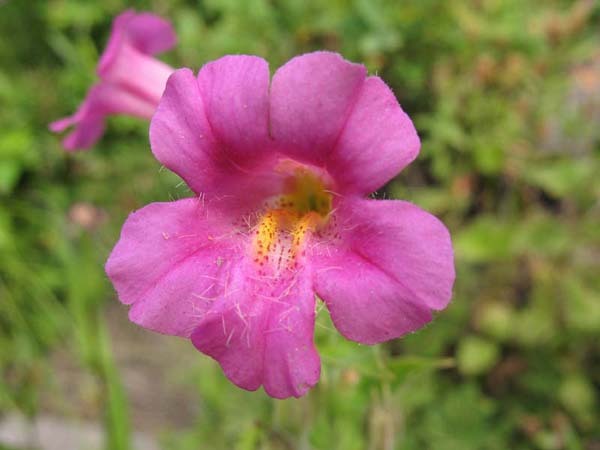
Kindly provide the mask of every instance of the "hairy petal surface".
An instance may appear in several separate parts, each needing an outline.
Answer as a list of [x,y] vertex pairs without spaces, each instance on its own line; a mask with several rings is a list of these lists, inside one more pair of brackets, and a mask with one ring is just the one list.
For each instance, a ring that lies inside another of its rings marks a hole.
[[229,213],[195,198],[166,203],[154,203],[130,215],[123,228],[121,237],[107,261],[106,271],[116,289],[121,302],[131,305],[130,320],[153,331],[191,338],[196,348],[217,360],[228,377],[236,384],[246,389],[254,390],[263,385],[269,395],[279,398],[304,395],[319,379],[320,361],[313,342],[315,311],[315,300],[310,278],[304,270],[277,277],[267,277],[260,275],[254,262],[247,255],[249,244],[247,235],[238,233]]
[[204,312],[210,308],[219,289],[219,280],[223,271],[227,270],[239,253],[233,228],[229,218],[217,209],[195,198],[165,203],[153,203],[131,214],[123,227],[120,239],[111,254],[106,264],[106,271],[114,286],[122,303],[134,305],[130,312],[130,319],[140,325],[161,333],[188,336]]
[[339,203],[336,212],[338,242],[325,246],[318,246],[310,257],[314,268],[314,287],[316,292],[327,304],[333,321],[340,332],[349,339],[366,344],[373,344],[396,338],[421,327],[431,319],[430,310],[444,309],[450,300],[455,274],[451,241],[447,229],[438,219],[408,202],[398,201],[378,201],[355,198],[346,198]]
[[293,158],[317,165],[324,165],[328,155],[334,146],[357,99],[367,71],[364,66],[346,61],[339,54],[327,52],[316,52],[299,56],[292,59],[276,71],[272,81],[270,106],[271,124],[271,132],[280,151]]
[[342,132],[327,162],[327,168],[337,181],[340,192],[346,193],[369,194],[381,187],[415,159],[420,149],[420,141],[411,119],[404,112],[389,87],[378,77],[369,77],[364,81],[357,100]]
[[320,361],[313,342],[315,314],[315,298],[310,286],[310,278],[298,272],[290,278],[274,280],[260,279],[249,265],[244,265],[234,271],[218,306],[207,314],[192,335],[192,341],[197,349],[217,360],[230,380],[244,389],[255,390],[262,384],[268,395],[277,398],[300,397],[319,381]]

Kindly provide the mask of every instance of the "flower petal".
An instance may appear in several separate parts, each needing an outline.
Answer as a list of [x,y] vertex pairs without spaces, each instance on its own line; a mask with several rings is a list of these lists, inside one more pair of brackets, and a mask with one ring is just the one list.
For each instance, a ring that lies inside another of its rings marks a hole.
[[120,239],[107,261],[106,271],[114,286],[122,303],[133,304],[130,314],[131,320],[140,325],[161,333],[188,336],[205,312],[212,307],[222,273],[228,269],[236,256],[236,239],[230,220],[217,209],[195,198],[166,203],[151,204],[130,215],[123,228]]
[[264,59],[254,56],[237,55],[226,56],[203,66],[198,75],[199,90],[203,101],[207,119],[215,136],[223,146],[223,150],[239,165],[246,166],[268,149],[269,79],[269,65]]
[[272,135],[282,152],[301,161],[323,166],[342,130],[357,98],[366,75],[365,66],[348,62],[336,53],[324,52],[315,52],[294,58],[278,69],[272,80],[270,110]]
[[349,339],[368,344],[373,344],[395,338],[419,328],[430,320],[430,309],[439,310],[445,308],[451,297],[455,273],[452,247],[449,234],[446,228],[437,218],[409,203],[401,201],[380,201],[348,198],[341,201],[335,212],[336,228],[339,234],[337,243],[316,247],[310,258],[315,269],[314,286],[317,293],[326,303],[331,313],[332,320],[340,332]]
[[[243,170],[233,157],[244,157],[241,151],[236,155],[235,149],[226,147],[215,135],[205,113],[204,100],[200,94],[199,85],[191,70],[187,69],[179,69],[169,78],[166,89],[150,125],[150,140],[153,153],[160,162],[183,178],[192,190],[209,198],[228,196],[235,196],[241,201],[261,201],[279,189],[281,184],[281,176],[275,173],[270,165],[272,161],[257,163],[250,163],[252,153],[247,154],[247,161],[244,165],[253,164],[253,171]],[[237,134],[233,134],[232,142],[237,142]]]
[[105,49],[100,58],[97,71],[100,76],[104,76],[120,53],[124,46],[131,46],[141,53],[148,55],[153,55],[167,50],[173,47],[176,43],[176,35],[170,23],[158,16],[148,13],[144,13],[136,14],[135,11],[130,9],[122,13],[114,19],[109,39]]
[[235,169],[220,155],[219,146],[212,132],[204,111],[204,107],[199,91],[198,83],[191,70],[187,69],[179,69],[174,72],[168,80],[163,96],[152,119],[150,127],[150,141],[153,153],[160,162],[183,178],[191,189],[198,193],[215,190],[218,184],[223,181],[219,179],[221,170],[230,172]]
[[92,87],[76,113],[69,117],[58,120],[50,124],[49,128],[55,132],[60,132],[71,126],[75,127],[74,131],[68,135],[63,144],[68,151],[88,148],[95,144],[103,133],[105,126],[105,116],[113,114],[125,114],[143,118],[150,118],[154,111],[154,105],[142,98],[133,94],[124,88],[108,83],[101,82]]
[[313,342],[315,314],[314,306],[315,302],[308,277],[298,273],[291,278],[274,281],[251,276],[253,270],[244,265],[233,273],[223,298],[218,306],[207,314],[192,335],[192,342],[199,350],[217,360],[230,380],[244,389],[255,390],[262,384],[269,395],[276,398],[300,397],[319,381],[320,361]]
[[143,12],[134,15],[127,24],[127,38],[136,48],[142,52],[150,55],[154,55],[168,50],[175,46],[177,39],[175,32],[170,22],[156,15],[149,13]]
[[327,162],[327,168],[337,181],[339,191],[345,193],[369,194],[382,186],[417,157],[420,146],[420,141],[412,122],[402,109],[389,87],[378,77],[369,77],[365,81],[351,113],[334,149],[331,153]]
[[375,344],[396,338],[420,328],[431,320],[431,313],[425,305],[418,303],[404,287],[391,277],[387,275],[373,263],[350,251],[340,253],[330,259],[321,268],[322,272],[316,279],[315,288],[319,296],[326,302],[333,322],[342,335],[351,340],[366,344]]
[[95,144],[104,132],[105,128],[105,114],[89,114],[85,115],[77,113],[74,115],[60,119],[49,124],[49,129],[54,132],[61,132],[70,127],[75,125],[75,129],[63,140],[62,144],[67,151],[83,150],[88,148]]
[[101,56],[97,68],[97,72],[101,77],[107,70],[107,69],[118,54],[122,46],[127,41],[127,26],[135,16],[135,12],[131,9],[125,11],[117,16],[113,21],[110,36],[104,51]]

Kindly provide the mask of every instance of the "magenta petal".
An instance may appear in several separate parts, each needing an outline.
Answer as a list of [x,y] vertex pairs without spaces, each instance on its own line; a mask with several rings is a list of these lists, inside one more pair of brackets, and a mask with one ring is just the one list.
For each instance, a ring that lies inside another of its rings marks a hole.
[[62,142],[65,149],[70,152],[74,151],[87,149],[94,145],[100,138],[103,134],[105,129],[105,115],[90,114],[77,121],[77,125],[74,130],[65,137]]
[[236,237],[232,234],[229,219],[213,208],[195,198],[166,203],[151,204],[130,215],[123,228],[120,239],[107,261],[106,271],[114,286],[122,303],[133,305],[129,315],[133,321],[147,328],[164,333],[188,336],[201,317],[213,305],[212,300],[219,289],[219,280],[222,272],[229,269]]
[[127,25],[135,15],[134,10],[126,10],[114,19],[112,25],[110,36],[104,51],[101,56],[98,63],[97,71],[100,76],[105,73],[107,69],[118,54],[120,49],[127,41]]
[[174,72],[168,80],[165,91],[150,125],[150,141],[153,153],[162,164],[182,177],[191,189],[198,193],[214,190],[221,181],[218,176],[219,172],[215,166],[218,162],[219,154],[219,146],[212,132],[204,111],[204,107],[199,91],[198,83],[192,71],[188,69],[179,69]]
[[54,132],[61,132],[65,130],[76,123],[76,120],[74,116],[70,116],[55,121],[50,123],[49,125],[49,129]]
[[[254,391],[262,385],[263,353],[264,340],[262,334],[262,330],[265,326],[265,318],[252,311],[251,307],[261,305],[257,304],[245,303],[243,309],[234,305],[228,309],[217,314],[211,314],[204,319],[191,335],[192,342],[197,349],[218,361],[228,378],[235,384],[243,389]],[[253,318],[251,323],[249,317]]]
[[102,77],[109,71],[110,67],[119,56],[124,47],[132,47],[142,54],[150,56],[168,50],[176,44],[176,35],[170,23],[158,16],[148,13],[137,14],[132,10],[127,10],[114,19],[108,43],[99,61],[98,68],[98,74]]
[[154,55],[168,50],[175,46],[177,39],[175,32],[170,22],[160,17],[150,13],[138,13],[127,23],[127,36],[130,42],[140,51],[149,55]]
[[308,390],[318,382],[320,375],[320,359],[313,341],[315,321],[315,297],[307,277],[306,282],[302,281],[295,285],[285,299],[287,304],[278,303],[272,306],[269,312],[270,316],[269,329],[266,330],[264,368],[264,388],[269,395],[276,398],[299,397],[305,395]]
[[215,298],[220,292],[224,272],[229,269],[233,258],[231,251],[226,248],[216,246],[201,249],[191,255],[184,256],[160,277],[155,281],[153,286],[137,301],[133,304],[129,312],[129,317],[131,321],[145,328],[165,334],[189,337],[194,329],[207,312],[212,308]]
[[439,310],[445,308],[450,300],[455,275],[451,240],[447,229],[437,218],[409,203],[400,201],[380,201],[357,199],[346,199],[341,202],[336,211],[337,227],[341,238],[337,244],[319,248],[319,252],[311,256],[315,268],[314,285],[316,292],[326,303],[331,313],[333,322],[343,335],[350,339],[367,344],[372,344],[395,338],[419,328],[431,319],[429,310]]
[[174,71],[171,67],[157,59],[141,52],[129,44],[123,44],[116,52],[115,50],[113,57],[105,61],[99,65],[98,72],[101,79],[112,84],[120,86],[129,90],[132,94],[151,102],[153,106],[157,106],[165,88],[166,83],[169,77]]
[[92,146],[100,137],[103,133],[105,128],[105,114],[101,113],[91,113],[83,107],[79,112],[74,115],[56,121],[49,124],[49,129],[54,132],[61,132],[70,127],[75,125],[75,129],[63,140],[63,145],[67,151],[83,150]]
[[99,83],[92,87],[76,113],[72,116],[51,123],[49,127],[52,131],[59,132],[71,126],[76,128],[64,139],[63,144],[67,150],[86,149],[93,145],[101,136],[105,127],[105,116],[113,114],[125,114],[148,119],[153,114],[154,106],[149,102],[118,86],[107,83]]
[[336,147],[329,157],[327,167],[335,178],[340,192],[349,193],[369,194],[382,186],[417,157],[420,146],[420,141],[412,122],[401,108],[392,92],[379,77],[370,77],[364,82],[359,96],[344,129],[337,142]]
[[413,297],[410,291],[386,273],[376,264],[349,251],[339,253],[328,259],[319,270],[323,271],[316,277],[315,288],[318,294],[326,303],[331,315],[332,320],[339,332],[347,338],[365,344],[375,344],[399,337],[422,327],[431,320],[430,310]]
[[[257,156],[259,148],[255,148],[256,152],[251,151],[243,153],[243,138],[236,130],[224,137],[231,143],[240,144],[238,155],[242,160],[239,164],[234,161],[235,148],[229,148],[215,137],[212,127],[207,118],[203,99],[199,92],[199,84],[190,69],[179,69],[170,77],[163,96],[150,124],[150,141],[153,153],[160,162],[183,178],[192,190],[209,198],[232,196],[249,207],[255,202],[260,202],[280,189],[281,176],[272,170],[269,162],[252,161],[252,155]],[[229,107],[216,100],[212,103],[216,111],[223,110]],[[253,171],[241,170],[241,165],[253,166]],[[240,120],[250,120],[239,115]]]
[[343,128],[357,98],[366,75],[365,66],[348,62],[336,53],[324,52],[316,52],[294,58],[277,70],[272,80],[271,93],[271,125],[272,135],[282,152],[293,158],[319,165],[325,162]]
[[249,269],[241,268],[231,278],[221,304],[208,314],[192,335],[192,342],[201,351],[217,360],[230,380],[244,389],[255,390],[262,384],[269,395],[276,398],[299,397],[318,382],[320,371],[320,361],[313,342],[315,313],[314,308],[314,295],[309,286],[309,279],[299,274],[291,280],[277,282],[253,278]]
[[155,107],[158,103],[163,92],[168,78],[174,71],[171,67],[151,56],[159,51],[165,50],[174,45],[176,37],[170,24],[160,17],[147,13],[137,14],[130,10],[121,14],[114,20],[110,38],[106,48],[101,57],[97,67],[97,73],[103,81],[118,85],[128,89],[132,95],[136,95],[151,103]]
[[215,136],[224,146],[224,150],[237,164],[245,166],[268,148],[269,80],[269,71],[268,64],[264,59],[253,56],[236,55],[223,57],[202,67],[198,76],[199,91],[203,101],[207,119]]

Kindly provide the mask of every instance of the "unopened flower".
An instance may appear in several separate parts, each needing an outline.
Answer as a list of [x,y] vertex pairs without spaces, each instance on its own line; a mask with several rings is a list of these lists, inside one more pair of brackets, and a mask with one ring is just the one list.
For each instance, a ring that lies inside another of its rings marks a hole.
[[50,124],[50,129],[56,133],[73,126],[74,130],[63,140],[64,147],[69,151],[90,148],[104,133],[106,115],[121,114],[150,119],[155,111],[168,79],[174,69],[152,56],[169,49],[175,45],[176,37],[170,23],[155,15],[148,13],[136,13],[130,10],[123,13],[114,20],[110,38],[106,48],[98,64],[97,71],[100,81],[91,88],[82,104],[74,115],[61,119]]
[[417,330],[432,319],[431,310],[443,310],[450,300],[454,276],[453,252],[449,232],[438,219],[408,202],[368,199],[369,194],[385,184],[416,157],[421,144],[413,125],[386,84],[379,77],[367,77],[365,68],[326,51],[295,57],[278,70],[270,83],[268,63],[254,56],[227,56],[204,66],[196,78],[188,68],[176,71],[170,78],[150,128],[151,149],[161,163],[181,176],[198,196],[171,202],[151,204],[132,214],[125,223],[119,240],[105,267],[123,303],[132,305],[129,318],[139,325],[162,333],[190,337],[196,348],[217,360],[232,383],[252,391],[263,385],[269,395],[279,398],[304,395],[319,380],[320,362],[313,340],[315,320],[315,293],[326,303],[336,328],[347,338],[367,345],[383,342]]

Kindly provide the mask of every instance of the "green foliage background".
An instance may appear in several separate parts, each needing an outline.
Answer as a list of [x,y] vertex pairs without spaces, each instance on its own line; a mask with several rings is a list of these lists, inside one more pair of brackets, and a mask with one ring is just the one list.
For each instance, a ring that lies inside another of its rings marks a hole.
[[320,385],[302,400],[272,401],[262,391],[247,394],[228,383],[212,359],[188,352],[175,380],[165,381],[184,389],[198,406],[189,424],[159,427],[154,433],[164,449],[599,449],[600,441],[600,5],[596,1],[538,0],[196,0],[151,1],[3,0],[0,9],[0,416],[17,410],[31,418],[58,411],[69,397],[57,387],[55,356],[63,353],[81,371],[72,388],[85,384],[93,405],[67,419],[90,418],[104,421],[107,449],[127,449],[136,414],[113,354],[119,343],[110,332],[106,311],[117,303],[102,267],[128,212],[145,204],[190,195],[175,176],[161,169],[148,150],[147,124],[130,118],[111,118],[107,134],[90,153],[66,154],[46,124],[75,110],[95,78],[95,64],[107,38],[112,18],[128,7],[155,12],[173,21],[180,44],[164,57],[171,65],[198,68],[205,62],[231,52],[265,56],[273,70],[295,54],[327,48],[364,63],[390,85],[418,128],[423,143],[420,158],[377,195],[410,200],[440,216],[451,230],[456,250],[457,278],[453,303],[430,326],[404,339],[373,348],[352,344],[333,332],[324,308],[320,313],[316,341],[324,360]]

